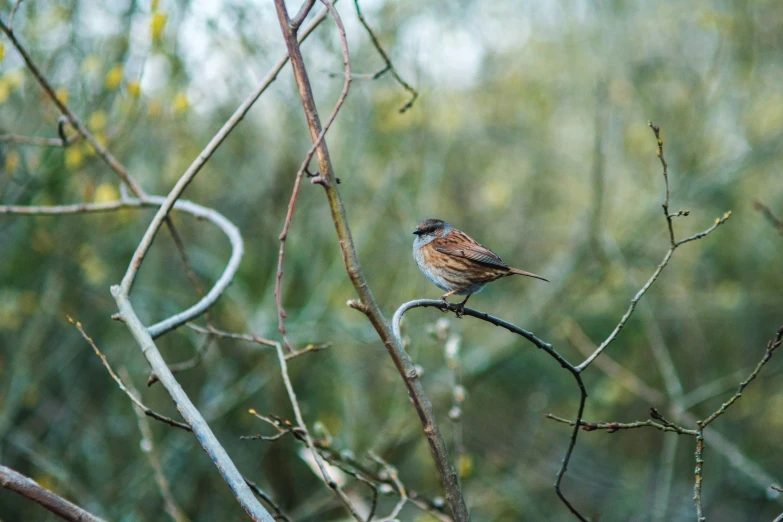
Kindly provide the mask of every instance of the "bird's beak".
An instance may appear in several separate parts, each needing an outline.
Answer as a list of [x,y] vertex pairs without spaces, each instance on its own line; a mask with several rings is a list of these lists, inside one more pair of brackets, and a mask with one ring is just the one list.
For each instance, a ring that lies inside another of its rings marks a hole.
[[413,231],[413,234],[418,236],[422,234],[424,232],[421,230],[417,229]]

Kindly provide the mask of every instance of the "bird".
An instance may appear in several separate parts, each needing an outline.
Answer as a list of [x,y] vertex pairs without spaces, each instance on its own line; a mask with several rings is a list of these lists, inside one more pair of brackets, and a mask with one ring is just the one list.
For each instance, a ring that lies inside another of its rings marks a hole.
[[534,278],[549,282],[546,278],[526,271],[510,267],[495,253],[477,242],[462,231],[439,219],[427,219],[418,224],[413,233],[416,237],[413,243],[413,257],[419,268],[430,281],[446,292],[440,298],[448,305],[447,298],[452,295],[466,295],[465,299],[457,305],[456,316],[461,317],[465,305],[472,294],[482,290],[486,284],[506,276],[520,275]]

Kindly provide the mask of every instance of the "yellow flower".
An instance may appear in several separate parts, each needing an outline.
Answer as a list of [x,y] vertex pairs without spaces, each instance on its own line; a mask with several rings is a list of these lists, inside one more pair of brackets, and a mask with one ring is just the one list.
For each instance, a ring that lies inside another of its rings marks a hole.
[[5,52],[5,45],[0,43],[0,62],[2,62]]
[[150,28],[151,34],[153,41],[159,41],[161,37],[167,21],[167,13],[155,12],[152,17],[150,23]]
[[121,64],[117,64],[108,71],[104,79],[104,83],[107,89],[113,90],[119,87],[123,80],[124,74],[123,68]]
[[97,110],[91,114],[89,118],[88,125],[93,132],[97,132],[102,130],[105,128],[107,121],[107,116],[104,110]]
[[173,103],[173,107],[174,111],[178,113],[185,112],[189,107],[189,102],[186,94],[181,92],[174,97]]
[[17,169],[20,159],[19,154],[16,150],[12,150],[7,154],[5,168],[6,172],[11,173]]
[[62,88],[58,88],[55,92],[56,97],[61,103],[66,104],[68,103],[69,98],[69,94],[67,90],[67,89],[60,87]]
[[87,73],[95,73],[99,70],[101,63],[100,58],[95,55],[89,55],[82,61],[81,68],[82,72]]
[[84,157],[82,152],[79,147],[70,147],[65,150],[65,163],[66,167],[71,168],[78,168],[83,162]]
[[135,98],[140,97],[140,83],[136,80],[132,80],[127,83],[126,88],[129,95]]
[[99,203],[104,202],[114,201],[119,199],[119,193],[117,189],[113,184],[107,183],[101,183],[95,191],[94,201]]

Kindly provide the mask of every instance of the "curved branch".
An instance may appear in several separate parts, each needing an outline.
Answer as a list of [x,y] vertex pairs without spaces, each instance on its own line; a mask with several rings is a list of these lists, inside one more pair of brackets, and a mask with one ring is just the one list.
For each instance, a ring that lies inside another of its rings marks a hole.
[[[139,268],[157,233],[177,199],[181,196],[185,189],[219,146],[244,117],[258,98],[275,79],[289,59],[288,55],[284,55],[273,67],[264,78],[257,89],[249,95],[211,140],[176,183],[150,224],[134,254],[124,277],[121,283],[121,287],[124,293],[129,293]],[[302,33],[299,41],[304,41],[307,37],[327,15],[326,9],[317,15]]]
[[75,522],[105,522],[104,520],[90,513],[41,486],[33,480],[21,474],[10,468],[0,465],[0,485],[34,501],[64,520]]
[[[455,304],[439,300],[422,299],[408,302],[400,306],[395,313],[392,320],[393,332],[399,346],[400,358],[407,366],[399,369],[407,383],[407,373],[403,373],[403,368],[416,374],[415,369],[406,353],[402,347],[400,325],[403,315],[410,309],[421,307],[431,307],[455,312],[459,311],[463,315],[477,318],[503,328],[524,338],[556,360],[561,366],[572,374],[580,391],[580,401],[568,447],[556,477],[555,488],[557,495],[570,511],[582,522],[588,522],[564,495],[561,488],[562,480],[566,472],[579,433],[579,429],[583,422],[582,418],[587,397],[587,392],[578,369],[569,362],[555,350],[552,345],[540,339],[536,335],[509,322],[470,308],[463,308]],[[418,411],[418,404],[414,395],[419,390],[415,389],[410,392]],[[427,400],[422,391],[423,400]]]
[[[244,244],[238,228],[224,216],[215,210],[186,200],[181,200],[172,205],[174,209],[189,213],[197,218],[209,220],[223,231],[230,241],[232,250],[231,256],[222,274],[207,294],[194,305],[179,313],[147,328],[153,339],[157,338],[206,312],[217,300],[230,284],[239,266],[244,250]],[[54,215],[94,213],[115,211],[124,208],[158,207],[164,204],[166,199],[159,196],[146,196],[143,200],[132,198],[107,202],[40,207],[28,206],[0,206],[0,214]]]

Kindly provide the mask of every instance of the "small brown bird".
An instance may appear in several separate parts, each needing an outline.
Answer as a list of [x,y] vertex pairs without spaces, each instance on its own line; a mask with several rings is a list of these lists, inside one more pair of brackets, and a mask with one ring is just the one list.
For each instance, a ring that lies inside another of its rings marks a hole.
[[467,296],[458,306],[461,310],[472,294],[478,292],[488,283],[509,275],[522,275],[548,281],[547,279],[529,272],[510,267],[503,262],[498,255],[480,244],[461,231],[439,219],[427,219],[419,224],[413,234],[417,235],[413,244],[413,256],[419,268],[429,280],[446,292],[441,298],[445,301],[447,297],[455,294]]

